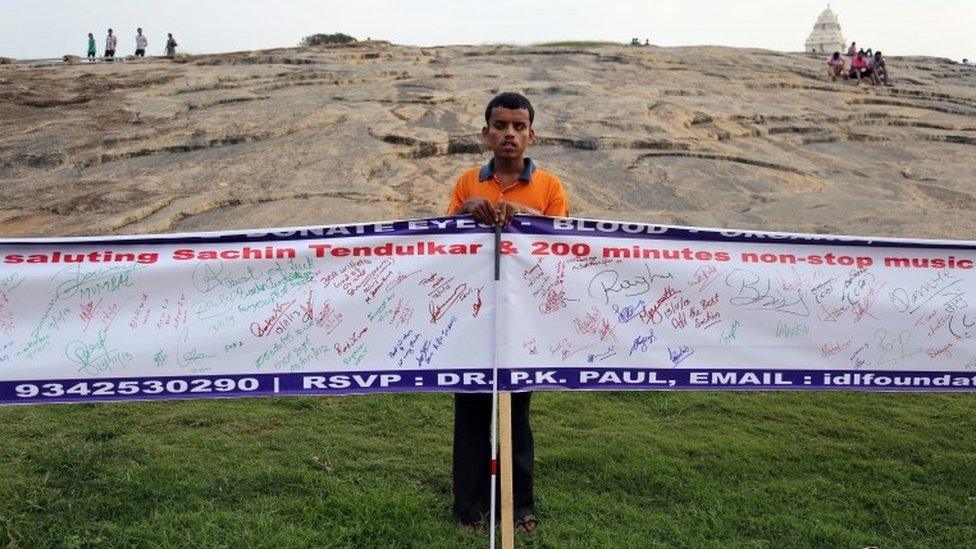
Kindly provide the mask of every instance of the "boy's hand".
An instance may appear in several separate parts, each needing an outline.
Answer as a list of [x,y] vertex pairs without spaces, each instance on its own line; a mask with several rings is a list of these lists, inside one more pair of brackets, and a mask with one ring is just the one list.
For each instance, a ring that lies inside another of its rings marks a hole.
[[503,227],[507,227],[514,215],[519,214],[541,215],[541,213],[531,208],[517,202],[499,201],[495,208],[497,213],[497,224]]
[[458,213],[466,213],[470,214],[480,223],[488,225],[495,225],[498,220],[497,212],[490,202],[486,199],[478,197],[471,197],[461,204]]
[[542,215],[538,211],[517,202],[500,201],[494,206],[486,199],[478,197],[471,197],[460,206],[458,213],[469,213],[480,223],[488,225],[506,227],[516,214]]

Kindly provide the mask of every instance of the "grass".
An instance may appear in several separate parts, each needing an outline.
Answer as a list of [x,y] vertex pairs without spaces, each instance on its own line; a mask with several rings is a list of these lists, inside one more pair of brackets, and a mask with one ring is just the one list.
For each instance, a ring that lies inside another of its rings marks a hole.
[[531,46],[536,47],[562,47],[583,48],[607,46],[623,46],[623,43],[606,41],[556,41],[554,42],[550,42],[534,44]]
[[[533,534],[516,538],[520,547],[758,547],[973,546],[976,536],[976,395],[797,393],[559,393],[536,394],[533,413],[537,445],[536,488],[541,527]],[[462,533],[449,516],[452,401],[450,395],[384,395],[364,397],[298,398],[0,408],[0,543],[17,547],[183,546],[484,547],[488,536]]]

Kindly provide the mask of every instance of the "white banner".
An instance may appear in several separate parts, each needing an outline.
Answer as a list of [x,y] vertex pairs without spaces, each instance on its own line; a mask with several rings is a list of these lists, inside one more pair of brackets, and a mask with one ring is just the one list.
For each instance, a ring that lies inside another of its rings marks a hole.
[[971,390],[976,384],[976,312],[969,304],[976,292],[973,242],[895,240],[692,229],[570,219],[556,219],[513,227],[519,234],[506,236],[509,254],[504,262],[505,298],[500,307],[507,333],[503,365],[527,370],[513,375],[519,388],[772,389]]
[[493,309],[493,229],[478,226],[468,217],[255,232],[78,239],[19,239],[0,242],[0,404],[83,401],[411,391],[490,391],[493,328],[498,314],[500,386],[505,389],[740,389],[972,390],[976,383],[976,316],[968,305],[975,289],[973,243],[747,233],[582,220],[519,217],[503,235],[499,310]]

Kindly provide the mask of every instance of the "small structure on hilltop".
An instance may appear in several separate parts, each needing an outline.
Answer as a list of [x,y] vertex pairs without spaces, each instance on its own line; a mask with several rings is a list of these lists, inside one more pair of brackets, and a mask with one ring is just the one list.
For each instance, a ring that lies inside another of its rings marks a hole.
[[837,16],[830,8],[828,3],[827,8],[820,14],[812,31],[805,43],[805,51],[816,53],[831,53],[835,51],[844,51],[846,42],[841,30]]

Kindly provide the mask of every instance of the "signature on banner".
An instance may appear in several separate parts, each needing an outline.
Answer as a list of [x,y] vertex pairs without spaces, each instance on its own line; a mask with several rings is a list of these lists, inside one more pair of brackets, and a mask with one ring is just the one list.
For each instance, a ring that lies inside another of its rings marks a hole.
[[657,280],[672,280],[675,276],[670,272],[660,274],[652,273],[648,265],[644,263],[642,273],[635,276],[622,277],[619,271],[614,269],[605,269],[597,273],[590,281],[587,287],[588,296],[595,298],[604,304],[610,303],[611,298],[623,297],[628,298],[644,295],[650,292],[653,283]]

